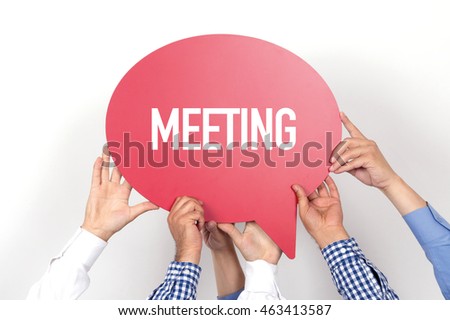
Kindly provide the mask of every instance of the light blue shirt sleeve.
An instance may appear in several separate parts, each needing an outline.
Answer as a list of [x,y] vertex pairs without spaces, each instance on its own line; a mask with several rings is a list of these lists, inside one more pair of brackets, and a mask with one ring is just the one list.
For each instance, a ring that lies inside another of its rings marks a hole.
[[243,288],[231,294],[224,296],[219,297],[218,295],[217,299],[220,300],[237,300],[239,296],[243,290]]
[[450,224],[441,216],[428,203],[427,206],[416,210],[404,216],[406,222],[422,247],[429,261],[432,263],[436,279],[445,298],[446,299],[450,299]]

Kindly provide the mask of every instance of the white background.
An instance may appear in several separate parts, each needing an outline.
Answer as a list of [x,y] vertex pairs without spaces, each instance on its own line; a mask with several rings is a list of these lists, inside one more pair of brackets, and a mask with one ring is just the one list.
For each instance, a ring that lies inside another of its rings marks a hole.
[[[447,170],[450,158],[450,25],[448,1],[174,1],[155,1],[3,1],[0,5],[0,118],[1,148],[0,167],[2,171],[0,241],[0,299],[23,299],[30,287],[44,272],[51,257],[57,254],[82,221],[90,183],[91,167],[105,140],[105,117],[110,97],[122,76],[139,60],[159,47],[179,39],[202,34],[227,33],[252,36],[278,44],[300,56],[315,68],[330,86],[340,106],[368,137],[376,141],[396,171],[450,221],[449,175]],[[342,195],[347,231],[355,237],[366,254],[387,275],[391,285],[403,299],[442,299],[430,265],[403,220],[379,191],[364,186],[349,175],[335,177]],[[174,253],[174,245],[166,225],[166,211],[146,213],[112,238],[109,245],[91,271],[91,287],[82,297],[88,299],[143,299],[161,282]],[[290,299],[339,299],[327,267],[317,247],[300,224],[297,239],[297,258],[292,261],[284,257],[279,264],[279,285],[284,296]],[[214,299],[216,294],[211,260],[208,249],[204,248],[201,264],[203,269],[198,292],[199,299]],[[130,202],[135,203],[144,199],[134,191]]]

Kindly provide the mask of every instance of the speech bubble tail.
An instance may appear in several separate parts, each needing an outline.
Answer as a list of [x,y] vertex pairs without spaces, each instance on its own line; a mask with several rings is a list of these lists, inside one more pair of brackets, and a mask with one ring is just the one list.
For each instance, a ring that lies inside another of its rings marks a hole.
[[288,201],[281,201],[275,204],[272,198],[271,203],[266,206],[269,210],[261,214],[256,220],[257,223],[280,248],[288,258],[293,259],[295,258],[296,248],[296,221],[297,217],[296,206],[292,207],[292,202]]

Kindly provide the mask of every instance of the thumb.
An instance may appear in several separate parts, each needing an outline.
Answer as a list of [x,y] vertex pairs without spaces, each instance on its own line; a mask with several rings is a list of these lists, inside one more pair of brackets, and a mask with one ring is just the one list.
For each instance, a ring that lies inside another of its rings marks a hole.
[[142,214],[146,212],[151,210],[155,210],[159,209],[159,207],[152,203],[148,201],[135,205],[130,207],[131,215],[133,220]]
[[232,224],[228,223],[223,223],[217,225],[219,229],[226,233],[233,241],[236,246],[239,246],[243,236],[241,232]]
[[218,224],[214,221],[208,221],[205,225],[206,230],[212,234],[214,234],[219,231],[218,227]]
[[300,186],[296,184],[292,186],[292,188],[296,194],[299,206],[299,213],[301,216],[302,212],[307,212],[307,209],[309,205],[309,201],[303,188]]

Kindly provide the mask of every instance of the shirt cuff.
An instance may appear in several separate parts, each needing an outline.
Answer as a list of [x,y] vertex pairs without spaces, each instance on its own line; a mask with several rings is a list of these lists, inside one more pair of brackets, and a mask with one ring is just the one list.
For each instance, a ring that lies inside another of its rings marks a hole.
[[60,258],[64,257],[68,260],[72,260],[85,266],[87,272],[89,271],[104,249],[107,245],[107,242],[99,238],[93,234],[79,227],[75,234],[63,250],[59,257],[53,259],[52,262]]
[[342,261],[347,260],[353,259],[359,256],[364,255],[356,242],[355,238],[349,238],[351,239],[340,240],[330,244],[321,250],[322,254],[330,269],[333,270],[335,266],[339,265]]
[[239,296],[242,292],[245,289],[241,289],[237,291],[228,295],[222,296],[218,296],[217,299],[220,300],[237,300]]
[[164,281],[166,282],[177,281],[184,281],[190,285],[195,288],[197,287],[200,276],[202,270],[200,266],[190,262],[182,262],[172,261],[169,265]]
[[201,267],[195,264],[188,262],[182,262],[172,261],[169,265],[164,281],[157,287],[147,299],[150,300],[196,300],[196,291],[201,271]]
[[245,275],[246,279],[245,284],[245,290],[252,292],[272,292],[274,287],[273,283],[275,282],[275,275],[277,271],[277,266],[269,263],[263,260],[256,260],[250,262],[246,260],[245,271]]
[[427,203],[427,206],[423,207],[405,215],[404,219],[419,242],[423,247],[430,243],[433,243],[433,245],[440,245],[439,239],[445,239],[448,241],[450,226],[448,222],[441,216],[437,212],[432,206]]
[[284,300],[278,288],[275,278],[277,270],[277,266],[269,263],[263,260],[257,260],[252,262],[246,261],[245,272],[245,287],[239,296],[237,300]]

